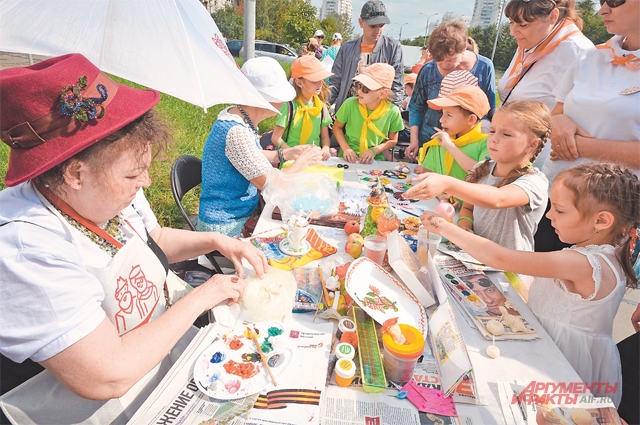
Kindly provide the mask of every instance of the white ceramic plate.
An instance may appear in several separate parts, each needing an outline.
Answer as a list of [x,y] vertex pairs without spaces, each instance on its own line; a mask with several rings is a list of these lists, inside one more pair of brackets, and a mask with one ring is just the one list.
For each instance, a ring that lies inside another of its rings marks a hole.
[[[260,392],[271,384],[271,380],[261,361],[255,345],[246,331],[247,325],[243,324],[218,339],[204,350],[194,363],[194,379],[199,389],[205,394],[216,399],[229,400],[241,398]],[[275,378],[287,367],[292,355],[290,350],[278,346],[277,341],[279,336],[269,336],[269,331],[278,330],[285,332],[282,324],[278,322],[269,321],[259,322],[249,326],[254,327],[259,332],[258,343],[262,345],[270,367]],[[264,344],[267,337],[273,348],[267,352]],[[240,369],[244,369],[245,374],[238,374]]]
[[348,269],[345,280],[345,286],[347,291],[357,304],[371,316],[378,324],[383,324],[386,320],[397,317],[399,322],[413,326],[426,335],[427,325],[427,317],[424,309],[416,297],[404,286],[379,265],[364,256],[355,260]]

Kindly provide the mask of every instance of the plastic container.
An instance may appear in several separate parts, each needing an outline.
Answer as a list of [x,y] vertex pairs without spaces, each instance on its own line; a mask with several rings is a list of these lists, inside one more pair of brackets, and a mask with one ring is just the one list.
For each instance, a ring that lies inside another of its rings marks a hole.
[[411,379],[418,359],[423,353],[424,349],[424,337],[418,329],[412,326],[404,324],[399,324],[402,334],[406,339],[406,343],[401,345],[394,342],[389,333],[385,333],[382,338],[384,348],[383,355],[383,362],[386,378],[399,385],[403,385]]
[[335,369],[336,375],[336,383],[340,386],[344,387],[348,387],[352,382],[354,378],[356,370],[355,363],[349,359],[344,358],[342,359],[338,359],[336,365]]
[[335,349],[335,354],[338,360],[339,359],[346,358],[346,359],[353,360],[353,359],[355,355],[355,349],[351,344],[344,342],[342,342],[337,345]]
[[344,332],[355,332],[356,326],[355,328],[355,324],[350,318],[346,317],[344,317],[340,319],[338,326],[338,330],[336,334],[337,339],[340,340]]

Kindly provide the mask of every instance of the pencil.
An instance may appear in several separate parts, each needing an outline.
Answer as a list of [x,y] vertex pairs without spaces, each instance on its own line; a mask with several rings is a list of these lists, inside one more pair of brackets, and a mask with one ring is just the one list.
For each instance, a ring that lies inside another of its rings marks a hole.
[[248,327],[247,326],[247,330],[251,336],[251,340],[252,339],[261,358],[263,364],[269,375],[272,382],[274,386],[277,386],[277,384],[273,374],[269,365],[268,364],[267,359],[260,346],[256,338],[254,331],[253,331]]
[[323,277],[322,271],[320,267],[318,267],[318,271],[320,280],[322,285],[325,303],[325,310],[329,309],[331,307],[330,305],[330,301],[328,292],[325,281]]

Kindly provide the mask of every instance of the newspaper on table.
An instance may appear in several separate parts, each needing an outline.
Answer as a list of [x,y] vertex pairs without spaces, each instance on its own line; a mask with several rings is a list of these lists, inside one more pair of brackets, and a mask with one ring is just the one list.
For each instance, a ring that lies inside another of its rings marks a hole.
[[164,378],[128,423],[130,425],[155,424],[165,424],[198,425],[214,419],[217,425],[277,425],[317,424],[320,413],[320,402],[324,388],[333,327],[332,323],[314,323],[312,329],[305,324],[290,320],[284,323],[285,337],[280,342],[291,350],[292,358],[287,367],[278,377],[278,386],[269,385],[262,393],[236,400],[217,400],[206,395],[199,391],[193,376],[194,364],[204,350],[230,329],[217,324],[209,325],[201,329],[193,340]]
[[438,250],[443,253],[453,257],[463,263],[467,268],[472,270],[489,271],[502,271],[502,270],[493,268],[485,265],[474,257],[469,254],[450,241],[442,241],[438,246]]
[[459,260],[444,256],[440,256],[436,258],[441,279],[451,298],[455,300],[461,308],[467,321],[471,327],[478,329],[485,339],[492,340],[493,336],[486,329],[487,323],[492,320],[501,320],[505,311],[509,315],[514,316],[515,320],[523,325],[513,329],[506,324],[504,319],[505,331],[503,335],[495,336],[495,340],[527,340],[538,339],[539,335],[502,292],[483,271],[469,269]]

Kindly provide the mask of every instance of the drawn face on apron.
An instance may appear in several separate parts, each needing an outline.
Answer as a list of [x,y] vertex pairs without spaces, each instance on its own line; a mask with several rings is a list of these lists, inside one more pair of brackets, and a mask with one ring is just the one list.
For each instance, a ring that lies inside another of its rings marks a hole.
[[[100,282],[105,295],[101,305],[110,321],[115,325],[120,335],[130,331],[160,316],[165,309],[157,305],[164,306],[164,299],[161,295],[167,275],[161,262],[129,223],[125,220],[125,225],[137,234],[124,245],[119,244],[120,248],[113,258],[104,266],[100,267],[95,266],[95,252],[82,249],[82,240],[87,238],[82,232],[68,222],[50,202],[42,195],[38,194],[45,205],[60,218],[61,222],[68,228],[74,243],[78,248],[78,252],[84,257],[86,270]],[[109,240],[110,236],[100,229],[91,229],[97,233]],[[73,211],[64,211],[72,217],[78,219]],[[110,256],[105,252],[101,251],[99,255]]]

